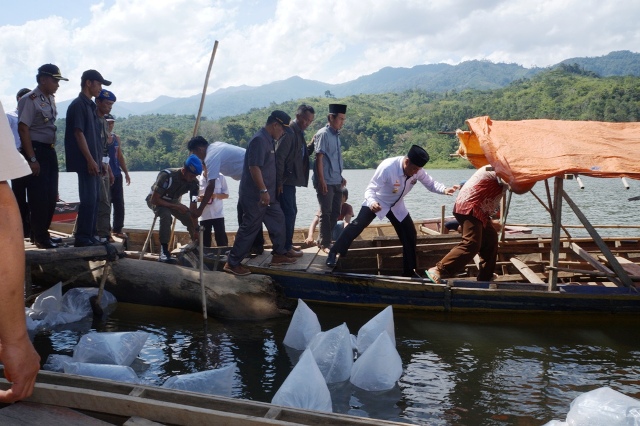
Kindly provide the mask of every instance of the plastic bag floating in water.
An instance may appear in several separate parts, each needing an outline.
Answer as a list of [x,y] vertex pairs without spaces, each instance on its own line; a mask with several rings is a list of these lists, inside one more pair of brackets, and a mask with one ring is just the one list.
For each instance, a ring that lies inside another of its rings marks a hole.
[[315,335],[321,331],[321,327],[316,314],[307,306],[305,302],[300,299],[298,301],[298,305],[293,315],[288,329],[283,342],[286,345],[295,349],[301,350],[305,350]]
[[218,369],[181,375],[173,376],[166,380],[162,387],[166,388],[183,390],[230,397],[232,396],[233,381],[236,368],[236,362],[229,365]]
[[307,348],[294,368],[274,396],[271,402],[275,404],[290,407],[332,412],[332,404],[330,392],[324,378],[315,361],[310,349]]
[[148,333],[139,331],[134,332],[92,332],[82,336],[74,350],[73,361],[101,364],[112,364],[129,366],[139,354],[148,337]]

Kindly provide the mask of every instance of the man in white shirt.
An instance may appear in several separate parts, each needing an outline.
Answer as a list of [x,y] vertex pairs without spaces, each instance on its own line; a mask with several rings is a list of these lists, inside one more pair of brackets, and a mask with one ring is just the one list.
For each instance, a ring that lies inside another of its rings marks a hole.
[[393,226],[403,246],[403,276],[413,276],[417,265],[416,250],[417,233],[412,219],[405,205],[404,200],[405,195],[409,193],[416,183],[420,182],[429,191],[442,194],[451,195],[458,189],[458,185],[448,188],[443,184],[436,181],[424,171],[423,167],[429,160],[429,154],[421,147],[413,145],[406,156],[399,156],[383,160],[376,170],[365,192],[365,198],[358,216],[342,233],[329,252],[326,265],[333,268],[337,263],[337,255],[345,256],[352,242],[373,220],[376,216],[380,219],[386,216]]
[[[17,178],[11,180],[11,187],[19,207],[23,225],[23,232],[24,238],[29,238],[31,233],[30,230],[30,211],[27,198],[27,189],[30,180],[31,174]],[[15,147],[22,154],[22,149],[20,137],[18,131],[19,120],[17,106],[14,111],[10,111],[6,113],[7,118],[14,137]],[[16,101],[18,101],[31,90],[27,88],[24,88],[19,90],[16,96]]]

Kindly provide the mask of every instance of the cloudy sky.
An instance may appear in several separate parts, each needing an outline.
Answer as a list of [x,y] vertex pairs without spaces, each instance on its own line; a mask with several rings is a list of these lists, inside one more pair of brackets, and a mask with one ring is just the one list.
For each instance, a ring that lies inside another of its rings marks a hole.
[[640,2],[615,0],[297,0],[19,0],[4,3],[0,15],[0,99],[7,110],[14,107],[15,93],[22,87],[34,87],[37,67],[45,63],[55,63],[71,81],[61,83],[57,96],[58,102],[77,96],[81,74],[85,69],[95,68],[114,84],[110,87],[122,101],[150,101],[161,95],[184,97],[201,93],[214,41],[218,39],[219,45],[209,83],[208,93],[220,88],[242,85],[256,86],[297,75],[303,78],[336,83],[348,81],[388,66],[403,67],[444,62],[454,64],[473,59],[522,64],[527,67],[551,65],[570,57],[603,55],[616,50],[640,51]]

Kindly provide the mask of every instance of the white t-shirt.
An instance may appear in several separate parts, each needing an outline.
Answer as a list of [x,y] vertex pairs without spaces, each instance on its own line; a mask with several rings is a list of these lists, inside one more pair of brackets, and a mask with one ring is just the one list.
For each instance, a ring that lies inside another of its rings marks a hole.
[[6,114],[0,101],[0,152],[3,152],[0,156],[0,181],[6,181],[31,174],[31,169],[23,156],[16,150],[14,137],[12,132]]
[[235,180],[241,180],[246,149],[223,142],[218,141],[210,144],[207,148],[205,160],[209,180],[217,179],[220,173]]
[[[206,205],[200,218],[201,222],[203,220],[215,219],[224,217],[223,210],[223,199],[212,198],[207,205]],[[216,181],[214,192],[214,194],[229,194],[228,187],[224,175],[220,174]],[[207,181],[204,177],[204,173],[198,177],[200,185],[200,195],[203,195],[207,186]]]

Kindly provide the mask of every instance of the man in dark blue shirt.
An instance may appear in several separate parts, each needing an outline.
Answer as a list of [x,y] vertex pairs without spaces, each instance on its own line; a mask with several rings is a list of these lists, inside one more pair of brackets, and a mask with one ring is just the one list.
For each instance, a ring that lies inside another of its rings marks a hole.
[[101,167],[103,149],[100,136],[100,129],[96,112],[96,104],[90,99],[99,95],[103,85],[109,86],[111,82],[104,79],[97,70],[87,70],[81,76],[81,91],[78,97],[72,101],[67,110],[65,136],[65,152],[67,171],[77,173],[78,177],[79,199],[80,203],[76,223],[75,241],[74,246],[79,247],[99,245],[99,241],[95,238]]
[[239,192],[239,202],[242,206],[243,212],[243,217],[232,248],[229,253],[228,260],[223,269],[227,272],[237,275],[247,275],[251,272],[240,263],[249,252],[257,234],[262,228],[263,221],[269,232],[273,245],[273,254],[271,265],[279,265],[295,263],[296,259],[287,256],[285,248],[285,226],[284,215],[276,197],[276,171],[275,142],[283,136],[290,123],[290,117],[282,111],[277,110],[272,112],[267,120],[266,125],[255,134],[247,146]]

